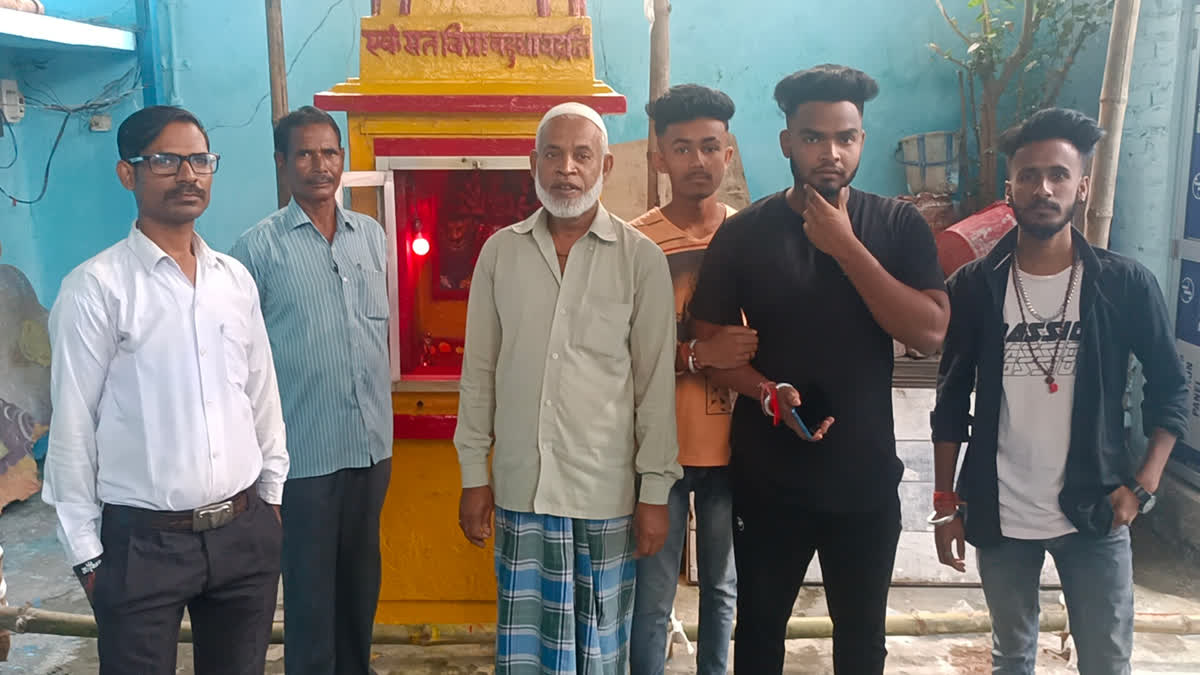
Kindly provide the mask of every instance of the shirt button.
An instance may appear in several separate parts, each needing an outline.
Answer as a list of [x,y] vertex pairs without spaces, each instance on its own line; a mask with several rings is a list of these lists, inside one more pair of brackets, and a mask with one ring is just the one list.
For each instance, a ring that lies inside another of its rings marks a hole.
[[559,358],[559,354],[557,353],[553,353],[551,357],[554,360],[558,360]]
[[206,356],[207,351],[205,348],[201,348],[199,352],[201,357]]
[[552,406],[552,402],[550,400],[546,400],[545,402],[545,406],[547,407],[551,407]]
[[205,403],[205,405],[211,407],[213,404],[214,403],[210,400],[206,400]]
[[348,277],[344,276],[341,277],[341,278],[344,283],[347,282],[348,282]]

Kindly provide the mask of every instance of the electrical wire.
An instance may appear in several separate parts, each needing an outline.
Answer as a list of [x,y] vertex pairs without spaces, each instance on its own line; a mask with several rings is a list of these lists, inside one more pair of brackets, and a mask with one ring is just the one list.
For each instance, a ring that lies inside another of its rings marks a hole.
[[[43,174],[43,184],[37,197],[32,199],[23,199],[15,196],[0,185],[0,195],[10,200],[15,204],[33,205],[43,200],[48,191],[50,175],[53,161],[68,124],[73,116],[83,113],[97,113],[111,108],[117,105],[140,89],[140,69],[136,64],[121,76],[105,85],[97,95],[80,105],[72,106],[63,104],[51,88],[43,89],[26,83],[27,93],[25,97],[26,104],[44,110],[63,114],[63,118],[48,156]],[[12,166],[15,162],[16,137],[11,125],[5,118],[4,123],[13,136],[14,156]]]
[[13,151],[13,156],[11,161],[7,165],[0,166],[0,170],[9,169],[15,165],[19,155],[19,150],[17,144],[16,136],[11,124],[2,110],[0,110],[0,122],[4,125],[11,140]]
[[64,113],[62,124],[60,126],[46,163],[43,179],[43,185],[38,196],[30,201],[13,196],[2,187],[0,187],[0,194],[9,199],[15,204],[20,204],[31,205],[40,202],[45,196],[48,190],[49,178],[52,162],[55,154],[66,128],[67,124],[71,118],[72,113]]
[[[311,41],[324,25],[334,10],[345,2],[345,0],[337,0],[329,6],[321,20],[317,25],[308,35],[301,45],[288,66],[285,74],[289,75],[299,59]],[[270,96],[270,91],[260,98],[249,118],[243,123],[235,125],[220,124],[209,127],[209,131],[220,129],[237,129],[247,127],[254,122],[262,106]]]

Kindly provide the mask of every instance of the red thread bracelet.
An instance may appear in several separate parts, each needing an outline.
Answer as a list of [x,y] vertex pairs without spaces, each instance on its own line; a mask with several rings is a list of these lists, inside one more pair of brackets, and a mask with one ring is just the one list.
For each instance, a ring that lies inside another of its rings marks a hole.
[[933,491],[933,501],[935,509],[940,510],[944,508],[947,510],[955,509],[963,503],[956,492]]

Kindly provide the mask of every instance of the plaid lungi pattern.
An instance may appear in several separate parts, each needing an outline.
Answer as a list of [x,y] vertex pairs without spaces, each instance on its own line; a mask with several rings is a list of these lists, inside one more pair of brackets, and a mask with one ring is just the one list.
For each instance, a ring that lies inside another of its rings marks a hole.
[[496,675],[624,675],[627,667],[627,648],[633,609],[635,573],[635,543],[631,517],[602,520],[583,520],[496,509],[495,559],[498,585],[498,609]]

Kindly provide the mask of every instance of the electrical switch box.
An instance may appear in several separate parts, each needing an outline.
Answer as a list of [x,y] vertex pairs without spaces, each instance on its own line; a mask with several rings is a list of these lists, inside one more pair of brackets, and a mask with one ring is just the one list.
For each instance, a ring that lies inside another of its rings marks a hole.
[[25,100],[18,88],[16,80],[0,79],[0,111],[9,124],[15,124],[23,118],[25,113]]

